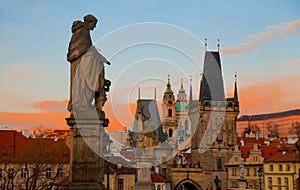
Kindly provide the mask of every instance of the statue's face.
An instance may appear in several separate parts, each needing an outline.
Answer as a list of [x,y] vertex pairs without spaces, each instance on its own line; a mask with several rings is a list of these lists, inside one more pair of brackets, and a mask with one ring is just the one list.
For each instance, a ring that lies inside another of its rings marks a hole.
[[92,21],[88,23],[89,29],[92,30],[96,27],[97,21]]

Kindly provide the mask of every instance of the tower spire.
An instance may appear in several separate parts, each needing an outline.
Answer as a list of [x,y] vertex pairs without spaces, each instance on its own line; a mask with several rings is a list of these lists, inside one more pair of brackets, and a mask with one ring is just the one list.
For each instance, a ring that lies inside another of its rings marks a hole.
[[156,88],[154,88],[154,100],[156,100]]
[[218,43],[217,45],[218,49],[218,53],[219,52],[220,44],[220,39],[217,39]]
[[205,38],[205,53],[207,50],[207,38]]
[[170,84],[170,74],[168,74],[168,84]]
[[183,90],[183,79],[181,79],[181,90]]
[[237,71],[235,71],[235,80],[234,93],[234,102],[238,102],[238,98],[237,85]]
[[138,100],[140,100],[140,87],[138,87]]
[[190,90],[189,99],[189,103],[190,105],[193,99],[192,94],[192,74],[190,77]]

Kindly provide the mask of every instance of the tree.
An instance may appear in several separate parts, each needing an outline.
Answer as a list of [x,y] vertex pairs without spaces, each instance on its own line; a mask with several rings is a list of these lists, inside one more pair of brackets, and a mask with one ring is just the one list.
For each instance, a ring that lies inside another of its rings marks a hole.
[[297,138],[300,139],[300,122],[294,122],[292,125],[292,127],[290,131],[291,134],[295,134],[299,137]]
[[268,137],[271,138],[279,138],[279,133],[278,129],[279,125],[271,122],[270,122],[266,124],[268,125],[267,126],[269,133]]
[[49,139],[40,138],[28,139],[17,154],[18,155],[13,155],[8,151],[5,156],[2,156],[1,162],[3,166],[3,189],[11,188],[31,190],[41,189],[45,189],[49,190],[54,189],[62,189],[68,185],[69,173],[69,149],[66,144],[62,141],[54,141]]

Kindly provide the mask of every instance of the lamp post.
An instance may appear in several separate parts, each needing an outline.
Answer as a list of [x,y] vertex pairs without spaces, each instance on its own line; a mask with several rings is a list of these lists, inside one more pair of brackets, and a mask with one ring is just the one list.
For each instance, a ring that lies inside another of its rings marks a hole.
[[106,142],[106,146],[105,148],[108,155],[107,164],[107,190],[111,189],[110,188],[109,180],[109,176],[110,160],[109,154],[111,150],[111,148],[112,140],[110,139],[108,133],[107,136],[105,138]]
[[263,169],[261,168],[260,167],[257,171],[259,176],[259,180],[260,190],[262,190],[261,178],[263,175]]

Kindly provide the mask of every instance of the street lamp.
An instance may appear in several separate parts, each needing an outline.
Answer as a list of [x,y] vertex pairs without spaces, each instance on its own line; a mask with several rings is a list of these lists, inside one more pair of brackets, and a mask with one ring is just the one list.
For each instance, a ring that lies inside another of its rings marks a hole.
[[106,143],[105,150],[106,148],[106,153],[108,154],[107,165],[107,190],[111,189],[110,188],[109,179],[109,173],[110,163],[110,159],[109,154],[111,150],[111,145],[113,141],[110,139],[108,133],[105,137]]
[[260,167],[257,171],[259,176],[259,180],[260,190],[262,190],[261,178],[263,175],[263,169],[261,168]]

